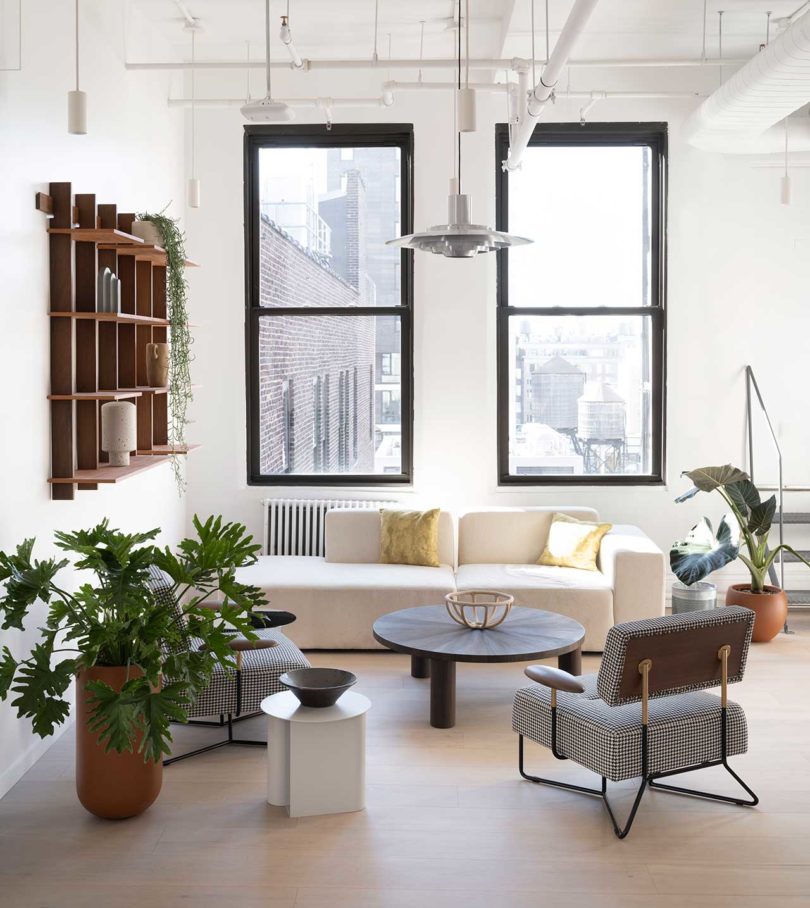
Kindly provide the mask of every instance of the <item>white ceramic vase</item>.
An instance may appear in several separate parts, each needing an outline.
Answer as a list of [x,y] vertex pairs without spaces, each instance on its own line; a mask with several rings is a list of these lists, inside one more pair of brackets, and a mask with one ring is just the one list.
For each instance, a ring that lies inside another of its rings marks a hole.
[[101,449],[109,454],[109,462],[111,466],[128,466],[130,462],[130,452],[137,448],[136,406],[127,401],[117,401],[104,404],[101,408]]

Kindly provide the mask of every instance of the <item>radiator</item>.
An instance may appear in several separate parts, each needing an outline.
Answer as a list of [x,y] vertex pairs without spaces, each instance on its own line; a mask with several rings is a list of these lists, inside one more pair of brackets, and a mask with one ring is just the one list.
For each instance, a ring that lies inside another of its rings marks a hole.
[[388,500],[314,499],[267,499],[262,502],[264,510],[264,555],[324,556],[325,552],[325,516],[328,511],[335,508],[374,509],[396,506],[396,502]]

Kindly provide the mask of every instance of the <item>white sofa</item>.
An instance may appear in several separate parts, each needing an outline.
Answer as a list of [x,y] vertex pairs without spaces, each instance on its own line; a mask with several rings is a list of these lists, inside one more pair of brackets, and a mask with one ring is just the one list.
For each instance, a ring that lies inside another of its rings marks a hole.
[[457,589],[494,589],[514,595],[516,604],[564,614],[580,622],[586,628],[583,650],[601,651],[608,631],[614,624],[664,614],[666,565],[663,552],[637,527],[616,524],[603,539],[598,558],[598,571],[537,565],[538,560],[545,546],[553,513],[560,512],[581,520],[599,520],[598,512],[589,508],[543,508],[479,509],[465,514],[459,519],[459,548],[456,575]]
[[261,556],[257,564],[239,570],[239,579],[262,588],[274,607],[292,612],[298,619],[284,631],[302,649],[381,649],[372,635],[372,625],[377,618],[392,611],[413,606],[443,603],[445,594],[454,590],[455,538],[453,516],[441,511],[439,523],[439,567],[380,564],[380,514],[374,510],[335,509],[325,514],[325,557],[307,556]]
[[544,547],[553,512],[562,512],[579,519],[599,519],[592,508],[554,508],[481,509],[464,514],[459,521],[459,543],[456,557],[454,522],[449,512],[441,512],[439,527],[439,567],[379,564],[380,519],[377,511],[338,509],[326,513],[325,557],[295,556],[262,556],[257,564],[239,571],[239,579],[262,588],[275,608],[288,610],[298,617],[287,633],[302,649],[378,649],[370,628],[378,616],[406,607],[443,603],[445,594],[456,589],[492,588],[515,595],[516,604],[565,614],[581,622],[586,630],[583,649],[601,652],[608,629],[615,623],[664,614],[665,556],[639,528],[617,525],[602,540],[596,572],[536,565]]

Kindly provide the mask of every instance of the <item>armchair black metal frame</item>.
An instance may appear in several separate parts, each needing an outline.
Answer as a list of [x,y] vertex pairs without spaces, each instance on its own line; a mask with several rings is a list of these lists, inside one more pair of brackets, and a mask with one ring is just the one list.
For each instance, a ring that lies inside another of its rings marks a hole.
[[[622,664],[613,676],[617,704],[641,700],[641,781],[624,825],[619,822],[607,794],[608,778],[602,774],[600,789],[531,775],[524,769],[524,735],[519,732],[518,762],[520,775],[528,781],[601,798],[607,810],[616,836],[623,840],[631,829],[643,796],[647,788],[750,807],[759,804],[759,798],[728,763],[728,708],[729,660],[736,649],[736,681],[742,677],[753,624],[753,613],[718,624],[733,643],[722,643],[714,652],[720,678],[715,678],[704,653],[702,659],[693,659],[685,666],[676,657],[678,647],[688,640],[694,644],[696,635],[704,627],[709,629],[708,647],[716,645],[718,623],[707,623],[705,614],[690,621],[690,616],[680,616],[674,623],[670,617],[617,626],[612,630],[624,635],[619,650],[623,655]],[[651,772],[649,766],[649,701],[652,695],[676,697],[677,693],[717,685],[721,687],[719,718],[719,757],[664,771]],[[550,750],[558,761],[570,758],[559,750],[558,732],[558,691],[581,695],[586,689],[580,680],[561,670],[545,666],[530,666],[524,673],[532,680],[550,689]],[[721,765],[750,797],[737,797],[661,783],[657,780]],[[650,684],[655,659],[646,656],[637,662],[637,677],[634,684],[632,677],[633,658],[628,649],[637,653],[652,652],[661,657],[661,673],[652,691]],[[664,634],[650,633],[650,627],[660,620]],[[616,656],[609,637],[605,657]],[[640,698],[635,694],[639,675],[641,680]],[[627,646],[630,640],[643,641],[639,646]],[[633,635],[639,625],[644,625],[643,634]],[[722,618],[734,617],[724,608]]]

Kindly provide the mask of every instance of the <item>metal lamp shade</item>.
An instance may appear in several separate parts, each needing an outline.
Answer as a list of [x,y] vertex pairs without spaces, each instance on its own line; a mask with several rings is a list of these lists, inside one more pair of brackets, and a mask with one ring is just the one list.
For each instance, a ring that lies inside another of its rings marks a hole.
[[530,239],[494,230],[486,226],[471,224],[469,218],[469,197],[465,194],[451,193],[448,198],[448,224],[434,226],[423,232],[408,235],[387,241],[386,245],[427,251],[453,258],[468,258],[478,254],[531,243]]

